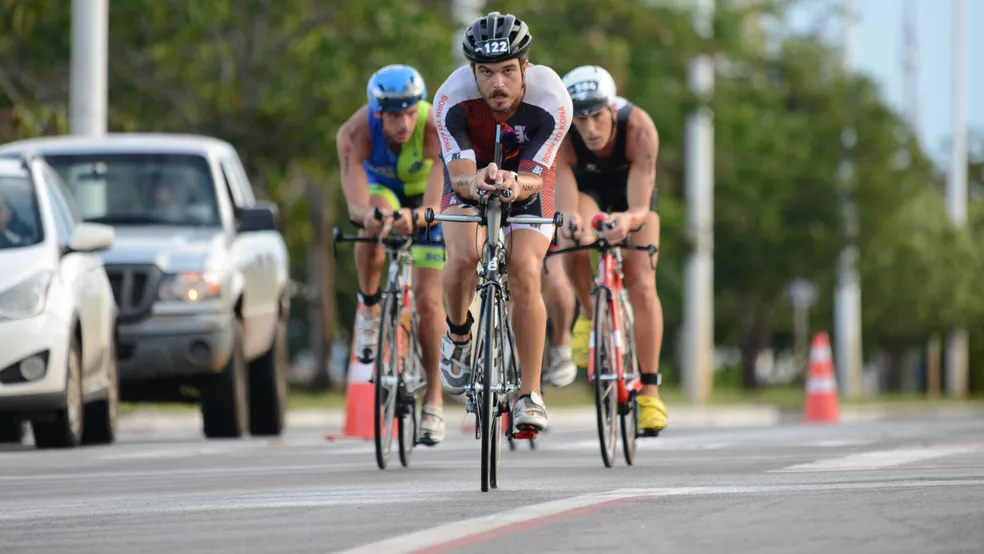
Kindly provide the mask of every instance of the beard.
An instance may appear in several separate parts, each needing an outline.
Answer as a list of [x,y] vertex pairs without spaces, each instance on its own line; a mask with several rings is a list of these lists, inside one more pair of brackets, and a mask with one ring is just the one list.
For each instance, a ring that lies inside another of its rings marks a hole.
[[486,101],[491,111],[499,113],[506,113],[511,112],[516,103],[508,93],[501,89],[499,89],[492,92],[486,99]]

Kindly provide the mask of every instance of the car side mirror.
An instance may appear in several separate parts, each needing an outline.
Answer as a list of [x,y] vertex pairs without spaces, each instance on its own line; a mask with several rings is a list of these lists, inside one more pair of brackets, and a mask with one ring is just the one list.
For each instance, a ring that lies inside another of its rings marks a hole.
[[93,223],[79,223],[74,230],[72,236],[67,245],[67,252],[97,252],[111,248],[115,238],[115,231],[111,226]]
[[263,202],[254,207],[239,209],[237,226],[239,233],[267,231],[278,231],[277,219],[278,211],[275,204]]

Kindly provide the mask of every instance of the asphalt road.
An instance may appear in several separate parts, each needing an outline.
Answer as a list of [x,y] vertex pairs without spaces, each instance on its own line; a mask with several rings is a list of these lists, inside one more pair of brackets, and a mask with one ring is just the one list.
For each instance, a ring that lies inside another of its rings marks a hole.
[[521,443],[515,452],[503,449],[499,490],[479,492],[479,442],[455,426],[439,448],[415,450],[409,469],[395,464],[383,472],[375,467],[372,443],[349,439],[329,442],[318,431],[292,431],[279,440],[205,441],[192,432],[129,434],[114,446],[64,451],[39,451],[27,446],[0,451],[0,553],[33,553],[329,553],[361,548],[361,552],[504,552],[815,553],[979,553],[984,551],[984,419],[874,422],[821,426],[785,425],[764,428],[672,431],[641,443],[636,466],[603,468],[592,428],[557,428],[542,436],[536,451]]

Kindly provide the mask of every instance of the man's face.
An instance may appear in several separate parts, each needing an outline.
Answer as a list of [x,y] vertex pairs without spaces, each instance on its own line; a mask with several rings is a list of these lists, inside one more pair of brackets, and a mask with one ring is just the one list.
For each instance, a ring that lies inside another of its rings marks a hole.
[[600,151],[606,146],[611,138],[614,128],[612,113],[609,109],[604,109],[591,115],[583,117],[574,117],[573,123],[579,134],[586,145],[591,151]]
[[523,93],[523,72],[528,61],[524,61],[521,71],[520,60],[513,59],[503,62],[484,64],[477,64],[473,65],[477,85],[483,97],[492,111],[502,113],[511,111],[521,98]]
[[384,134],[390,142],[402,145],[408,142],[417,124],[418,112],[418,106],[415,105],[404,110],[398,111],[377,112],[376,115],[382,121]]

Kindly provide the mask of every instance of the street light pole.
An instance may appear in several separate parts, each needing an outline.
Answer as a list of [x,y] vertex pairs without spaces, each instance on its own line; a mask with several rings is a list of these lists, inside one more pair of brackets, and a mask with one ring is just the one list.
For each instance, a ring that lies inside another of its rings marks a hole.
[[[845,397],[852,398],[860,396],[862,392],[861,299],[860,281],[857,264],[858,250],[854,242],[857,232],[857,216],[850,189],[854,170],[851,154],[856,143],[856,133],[852,122],[848,120],[842,134],[843,157],[838,172],[843,185],[844,197],[842,206],[849,243],[841,250],[837,263],[837,280],[835,294],[834,353],[838,382]],[[844,54],[843,65],[847,79],[852,77],[853,0],[844,0]],[[848,101],[849,105],[854,105],[856,97],[852,87]]]
[[[713,114],[709,105],[713,92],[715,73],[714,61],[711,55],[700,53],[690,62],[689,77],[690,89],[700,98],[700,106],[687,118],[685,138],[685,177],[688,231],[693,241],[693,248],[685,265],[684,310],[684,346],[681,359],[684,390],[689,401],[704,404],[709,398],[712,386],[714,345],[713,328],[714,317],[713,278],[713,245],[714,143]],[[694,25],[698,33],[706,40],[712,36],[715,0],[697,0]]]
[[74,135],[102,136],[107,131],[108,91],[108,0],[72,0],[70,92],[69,97],[69,132]]
[[[966,129],[965,110],[965,19],[966,5],[965,0],[955,0],[954,21],[954,96],[953,100],[954,112],[953,148],[951,156],[951,168],[947,185],[947,208],[951,221],[958,226],[966,226],[968,189],[967,183]],[[947,338],[945,364],[946,390],[952,397],[961,398],[966,396],[968,384],[968,334],[966,329],[951,329]]]

